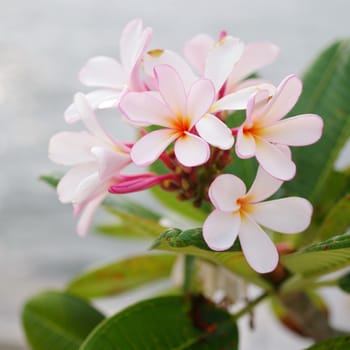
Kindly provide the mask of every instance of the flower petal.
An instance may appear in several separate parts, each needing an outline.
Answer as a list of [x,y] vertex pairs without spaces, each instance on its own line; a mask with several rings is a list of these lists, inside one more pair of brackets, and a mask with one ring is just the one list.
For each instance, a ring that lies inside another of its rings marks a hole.
[[158,125],[167,127],[171,127],[172,112],[169,109],[160,99],[155,96],[153,92],[129,92],[124,95],[121,99],[120,104],[120,110],[126,117],[129,121],[137,125],[143,126],[154,125]]
[[187,42],[186,43],[184,49],[184,54],[186,58],[190,63],[197,71],[202,77],[204,74],[206,59],[209,51],[213,46],[215,42],[211,37],[206,34],[199,34]]
[[251,214],[258,223],[277,232],[286,233],[296,233],[304,231],[309,226],[313,210],[310,202],[303,198],[295,197],[290,197],[258,203],[253,206],[253,210]]
[[89,59],[80,71],[79,76],[81,83],[87,86],[105,87],[110,88],[117,89],[121,91],[127,83],[127,79],[123,70],[121,64],[111,57],[100,56]]
[[91,148],[101,143],[99,139],[92,135],[87,132],[83,131],[84,132],[62,132],[55,135],[51,137],[49,144],[49,158],[54,162],[59,164],[68,165],[72,165],[95,161],[94,160],[94,156],[91,154]]
[[216,251],[221,251],[229,249],[234,243],[237,237],[240,226],[240,215],[237,213],[234,214],[230,213],[226,213],[219,210],[214,210],[207,218],[203,226],[203,237],[208,246],[212,249]]
[[145,54],[143,60],[143,67],[147,75],[152,77],[154,73],[154,69],[156,66],[166,64],[174,68],[180,76],[183,83],[187,92],[191,86],[198,78],[195,76],[187,62],[180,56],[176,53],[172,51],[168,50],[152,50]]
[[175,154],[178,161],[185,166],[191,167],[198,166],[205,163],[209,159],[210,153],[210,149],[208,144],[198,136],[188,133],[182,136],[175,142],[174,149]]
[[240,39],[229,36],[225,36],[215,44],[213,48],[208,52],[207,60],[206,60],[204,76],[210,79],[214,84],[217,93],[218,92],[231,73],[233,68],[235,64],[240,58],[243,52],[244,46]]
[[175,69],[168,65],[161,65],[154,68],[154,72],[158,83],[158,88],[161,95],[165,102],[173,113],[174,115],[185,116],[186,114],[186,95],[184,86],[180,76],[175,70]]
[[174,130],[166,129],[159,130],[153,131],[144,136],[133,145],[131,152],[131,158],[136,165],[141,166],[146,166],[152,163],[157,159],[170,143],[174,141],[177,137],[179,136],[172,131]]
[[267,83],[262,84],[248,87],[247,87],[236,92],[234,92],[222,98],[215,103],[210,110],[212,112],[216,112],[224,110],[239,110],[246,109],[248,104],[250,96],[260,90],[268,90],[272,95],[275,90],[274,86]]
[[234,141],[231,130],[227,126],[227,125],[214,115],[210,114],[206,114],[196,125],[197,132],[205,141],[214,146],[224,150],[230,149],[233,145]]
[[79,236],[85,236],[88,231],[92,221],[93,216],[99,206],[105,197],[107,193],[105,192],[102,193],[91,200],[82,208],[82,212],[76,228],[77,232]]
[[73,202],[75,198],[76,192],[79,185],[85,178],[96,172],[96,166],[95,162],[92,162],[81,165],[76,166],[69,170],[61,179],[57,187],[57,191],[59,199],[62,203],[66,203]]
[[233,90],[234,86],[239,82],[253,73],[257,72],[260,69],[274,61],[279,53],[279,48],[275,45],[270,42],[253,42],[245,45],[243,53],[238,61],[235,65],[233,70],[229,77],[227,84],[227,90],[229,91]]
[[283,183],[283,181],[279,180],[272,176],[268,173],[261,167],[259,167],[257,173],[256,177],[250,189],[247,194],[250,203],[256,203],[264,200],[276,193]]
[[277,121],[281,119],[292,109],[299,98],[302,90],[302,84],[301,80],[294,75],[289,75],[283,80],[277,89],[276,93],[271,100],[269,104],[269,108],[267,112],[264,116],[265,123],[273,124]]
[[273,271],[277,266],[279,258],[277,250],[270,238],[255,222],[246,216],[241,219],[241,225],[239,233],[239,238],[243,253],[252,268],[259,273],[267,273]]
[[[100,89],[91,92],[85,95],[85,97],[89,104],[92,110],[99,108],[107,108],[116,107],[123,92],[121,92],[116,90]],[[81,119],[79,114],[74,103],[73,102],[66,110],[64,114],[65,121],[68,123],[73,123]]]
[[206,79],[198,79],[191,87],[187,99],[187,115],[191,120],[191,127],[197,123],[207,112],[213,103],[215,98],[215,90],[213,85],[211,81]]
[[85,97],[82,93],[77,93],[74,98],[74,103],[79,114],[83,122],[88,130],[94,135],[102,139],[102,140],[109,141],[114,142],[103,128],[99,122],[94,112],[91,108],[88,102]]
[[276,146],[260,138],[255,138],[256,142],[256,158],[261,166],[263,167],[266,172],[280,180],[287,181],[293,178],[297,169],[295,165],[288,155]]
[[254,156],[256,151],[256,145],[254,137],[251,133],[248,132],[244,132],[243,128],[241,126],[238,131],[235,149],[237,154],[239,158],[246,159],[250,158]]
[[98,170],[99,176],[101,181],[105,181],[113,177],[116,177],[122,169],[128,165],[131,161],[129,154],[111,150],[99,147],[93,147],[91,150],[97,161]]
[[141,56],[150,42],[152,34],[152,29],[148,27],[143,30],[143,23],[141,19],[136,19],[129,22],[125,27],[122,33],[120,40],[120,54],[121,62],[126,72],[127,76],[130,76],[136,64],[139,60]]
[[318,115],[310,114],[305,114],[279,121],[275,124],[265,128],[261,131],[264,138],[271,142],[276,143],[293,146],[303,146],[312,144],[318,141],[322,135],[323,121]]
[[209,188],[209,196],[211,201],[216,208],[224,212],[231,212],[239,210],[240,206],[237,202],[237,198],[238,199],[245,196],[246,192],[246,187],[242,180],[236,176],[229,174],[218,175],[211,184]]

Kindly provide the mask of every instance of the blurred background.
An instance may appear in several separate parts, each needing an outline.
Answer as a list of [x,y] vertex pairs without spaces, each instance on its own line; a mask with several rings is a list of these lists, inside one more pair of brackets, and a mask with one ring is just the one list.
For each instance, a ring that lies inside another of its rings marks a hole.
[[[119,37],[122,29],[130,19],[142,17],[146,26],[154,27],[154,37],[151,48],[170,48],[181,52],[183,43],[194,35],[204,31],[216,37],[222,28],[246,41],[270,40],[281,47],[281,54],[276,63],[264,70],[261,75],[277,83],[285,76],[292,73],[300,74],[319,51],[336,39],[350,36],[349,14],[350,2],[343,0],[322,1],[286,0],[282,1],[208,0],[129,1],[105,0],[30,0],[1,0],[0,25],[0,270],[0,349],[26,349],[20,325],[20,310],[24,300],[41,289],[63,287],[70,278],[90,266],[132,253],[144,251],[149,244],[113,240],[93,234],[81,239],[75,235],[75,221],[72,217],[70,206],[59,203],[53,190],[37,180],[39,174],[50,172],[59,168],[47,160],[47,147],[50,136],[59,131],[73,129],[63,121],[63,113],[76,91],[87,91],[78,83],[77,72],[89,57],[98,55],[119,57]],[[256,349],[257,343],[260,349],[299,349],[308,345],[309,341],[295,336],[283,328],[266,312],[267,305],[258,308],[255,332],[246,327],[247,320],[242,320],[241,350]],[[345,303],[350,311],[350,302],[341,293],[325,293],[333,308],[332,320],[335,325],[341,325],[346,319],[341,307]],[[136,296],[122,297],[112,304],[100,304],[108,313],[122,308]],[[133,197],[157,206],[145,193]],[[114,125],[117,134],[125,132],[116,121]],[[273,332],[273,336],[267,336],[267,332]]]

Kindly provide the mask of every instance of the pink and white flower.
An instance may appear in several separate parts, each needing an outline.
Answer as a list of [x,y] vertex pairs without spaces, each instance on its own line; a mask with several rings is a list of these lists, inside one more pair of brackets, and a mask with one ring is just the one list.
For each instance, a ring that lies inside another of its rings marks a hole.
[[[120,62],[110,57],[101,56],[90,58],[80,71],[79,76],[80,80],[84,85],[99,88],[87,94],[86,98],[93,109],[100,108],[116,107],[122,94],[129,89],[133,91],[138,91],[146,89],[142,81],[139,72],[140,62],[143,54],[150,42],[152,33],[151,27],[143,29],[143,25],[141,19],[135,19],[127,24],[122,33],[120,41]],[[73,103],[68,108],[65,113],[65,120],[69,123],[79,120],[79,114]]]
[[304,198],[294,197],[265,201],[279,189],[283,182],[270,176],[260,166],[255,180],[248,193],[242,180],[232,174],[224,174],[217,177],[209,187],[209,197],[215,208],[206,220],[203,226],[203,237],[210,248],[217,251],[222,251],[230,248],[238,236],[244,254],[250,266],[259,273],[271,272],[277,265],[279,259],[277,250],[270,238],[260,225],[275,231],[288,234],[301,232],[309,226],[312,214],[312,205]]
[[[224,149],[230,149],[233,144],[233,138],[230,129],[220,120],[215,116],[209,113],[215,99],[215,88],[209,79],[200,79],[195,81],[187,93],[179,74],[171,67],[167,65],[160,65],[154,68],[159,94],[152,92],[130,92],[124,95],[120,103],[120,108],[122,112],[130,122],[143,126],[156,125],[164,127],[144,135],[133,147],[131,153],[132,160],[139,166],[146,166],[155,161],[168,146],[175,141],[174,150],[178,161],[185,166],[196,166],[204,163],[208,160],[210,151],[208,144]],[[192,130],[195,126],[199,136]]]
[[[236,60],[232,62],[231,69],[225,75],[225,83],[223,95],[225,95],[249,86],[260,84],[263,80],[259,79],[250,79],[246,80],[249,76],[265,66],[270,64],[275,60],[279,53],[279,48],[271,42],[264,41],[262,42],[255,42],[244,45],[240,43],[241,49],[241,53]],[[211,61],[212,53],[215,49],[217,43],[211,36],[204,34],[199,34],[190,40],[185,44],[184,51],[186,58],[196,70],[200,76],[208,76],[208,70],[217,70],[216,61],[212,66]],[[230,37],[224,33],[219,41],[223,41]]]
[[284,79],[277,89],[275,95],[271,98],[270,93],[262,91],[258,92],[251,97],[248,104],[246,119],[243,124],[239,127],[237,133],[236,152],[239,157],[244,159],[253,157],[255,156],[260,165],[270,174],[275,177],[282,180],[289,180],[294,177],[296,170],[295,164],[288,155],[280,148],[288,146],[302,146],[309,145],[318,141],[322,134],[323,122],[319,116],[314,114],[306,114],[300,115],[283,120],[282,119],[294,106],[300,96],[302,89],[302,83],[295,75],[290,75]]
[[107,194],[109,187],[119,181],[119,174],[121,170],[131,163],[129,146],[110,137],[99,123],[89,104],[82,93],[75,96],[75,106],[80,116],[88,131],[76,132],[62,132],[55,135],[51,138],[49,146],[49,158],[56,163],[69,166],[73,166],[63,177],[58,185],[57,190],[60,201],[64,203],[72,203],[74,207],[74,215],[82,214],[78,223],[77,230],[80,235],[85,234],[90,226],[91,220],[94,213]]

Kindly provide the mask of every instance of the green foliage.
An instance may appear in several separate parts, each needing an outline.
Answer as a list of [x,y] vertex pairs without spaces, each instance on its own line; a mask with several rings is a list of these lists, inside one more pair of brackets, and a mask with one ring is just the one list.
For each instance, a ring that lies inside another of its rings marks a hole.
[[346,336],[344,337],[338,337],[326,340],[319,343],[306,349],[307,350],[349,350],[350,348],[350,336]]
[[152,255],[148,255],[136,256],[112,263],[84,273],[69,283],[67,290],[71,293],[84,298],[94,298],[115,295],[151,282],[167,277],[170,273],[176,258],[176,255],[168,255],[162,254]]
[[325,212],[321,205],[325,199],[329,208],[331,202],[337,201],[339,195],[338,186],[342,186],[341,182],[333,184],[332,193],[328,193],[327,199],[322,195],[330,177],[334,175],[333,165],[350,134],[350,91],[349,87],[350,75],[350,40],[342,40],[335,43],[322,52],[305,73],[303,79],[304,91],[296,106],[292,111],[291,115],[310,113],[320,114],[324,121],[324,132],[320,141],[309,147],[293,148],[293,158],[299,170],[296,176],[292,181],[285,184],[287,193],[309,198],[315,206],[317,218],[319,212]]
[[218,308],[201,296],[188,297],[178,296],[166,296],[143,301],[129,307],[100,324],[82,345],[80,350],[113,350],[117,349],[170,350],[189,349],[193,350],[216,349],[238,349],[238,330],[230,315],[226,312]]
[[63,175],[60,173],[53,173],[51,174],[45,174],[40,176],[39,179],[39,180],[44,182],[51,186],[51,187],[56,188]]
[[350,194],[348,194],[338,202],[328,214],[322,224],[319,230],[319,237],[322,239],[326,239],[345,231],[350,225]]
[[153,244],[152,249],[157,249],[191,255],[204,259],[218,265],[221,265],[240,276],[246,280],[256,284],[265,289],[271,289],[271,285],[260,275],[250,268],[245,259],[241,251],[238,240],[228,251],[220,252],[212,251],[206,244],[202,237],[202,228],[197,228],[188,230],[170,229],[164,232]]
[[338,285],[344,292],[349,293],[350,293],[350,272],[348,272],[338,280]]
[[350,233],[344,233],[346,234],[336,236],[322,242],[314,244],[295,253],[282,256],[281,261],[285,267],[287,267],[292,273],[300,275],[307,278],[315,278],[342,268],[347,266],[350,262]]
[[48,291],[39,294],[33,297],[25,304],[22,314],[22,320],[25,332],[28,342],[33,350],[77,350],[83,341],[96,325],[100,323],[104,318],[102,314],[85,301],[75,296],[65,293],[54,291]]

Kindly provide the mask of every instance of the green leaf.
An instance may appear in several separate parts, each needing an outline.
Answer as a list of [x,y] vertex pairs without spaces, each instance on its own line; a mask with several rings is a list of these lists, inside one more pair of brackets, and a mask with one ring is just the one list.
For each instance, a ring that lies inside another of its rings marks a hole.
[[238,330],[231,316],[225,311],[216,307],[212,303],[200,296],[189,297],[177,296],[167,296],[144,301],[129,307],[100,324],[82,345],[80,350],[94,350],[98,349],[109,350],[121,349],[164,350],[177,350],[184,349],[199,350],[228,349],[233,350],[238,348]]
[[39,294],[31,298],[25,305],[22,314],[22,320],[27,340],[33,350],[77,350],[88,335],[104,318],[102,314],[85,301],[67,293],[52,291],[48,291]]
[[346,336],[344,337],[338,337],[326,340],[318,343],[306,349],[307,350],[349,350],[350,348],[350,336]]
[[348,266],[350,262],[350,233],[344,233],[346,234],[336,236],[320,243],[314,244],[309,247],[302,249],[298,252],[292,254],[281,256],[281,261],[285,267],[295,274],[299,274],[306,278],[315,278],[342,268]]
[[326,239],[345,231],[350,225],[350,194],[347,194],[343,199],[339,201],[329,213],[326,217],[321,226],[319,230],[319,237],[322,239]]
[[319,207],[324,199],[321,195],[329,177],[332,176],[334,163],[350,134],[350,91],[349,87],[350,73],[350,40],[344,40],[336,42],[329,47],[317,58],[304,75],[304,91],[296,106],[290,114],[295,115],[309,113],[319,114],[324,119],[324,132],[320,141],[309,147],[293,148],[293,158],[299,170],[297,175],[294,180],[285,184],[288,193],[308,198]]
[[175,193],[165,191],[158,187],[151,188],[151,192],[157,200],[168,208],[180,215],[187,218],[200,223],[204,222],[208,214],[207,212],[197,208],[193,206],[192,201],[181,201],[177,198]]
[[56,188],[63,175],[61,174],[63,173],[53,173],[51,174],[44,174],[39,177],[39,180],[44,182],[51,186],[51,187]]
[[69,292],[84,298],[94,298],[115,295],[151,282],[167,277],[170,273],[177,256],[161,254],[157,255],[147,255],[132,257],[106,265],[90,271],[86,272],[69,283],[67,289]]
[[269,290],[272,288],[269,282],[260,275],[250,268],[241,251],[238,241],[228,250],[223,252],[218,252],[210,250],[210,249],[202,238],[202,228],[197,228],[183,231],[176,229],[170,229],[164,232],[153,244],[152,249],[156,249],[191,255],[204,259],[218,265],[221,265],[240,276],[246,280],[256,284],[265,289]]
[[338,280],[338,285],[344,292],[349,293],[350,293],[350,272],[348,272]]

